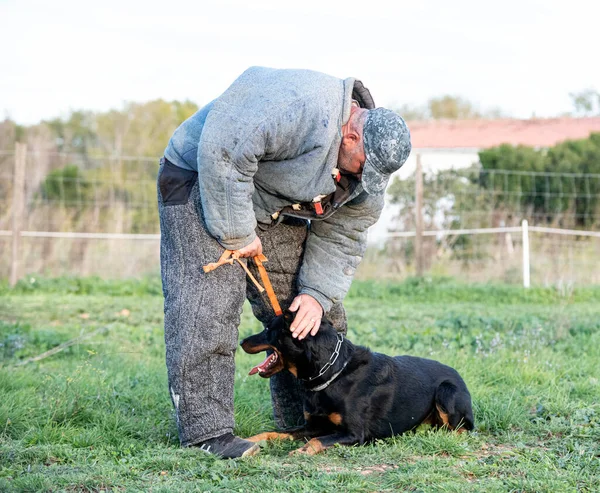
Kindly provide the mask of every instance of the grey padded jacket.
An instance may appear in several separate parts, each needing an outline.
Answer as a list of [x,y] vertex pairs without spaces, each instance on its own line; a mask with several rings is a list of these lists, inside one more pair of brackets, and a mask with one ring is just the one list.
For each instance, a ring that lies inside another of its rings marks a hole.
[[[257,223],[263,226],[273,224],[273,215],[293,204],[311,201],[319,195],[325,196],[335,192],[336,186],[331,173],[336,168],[341,138],[341,127],[348,121],[353,97],[369,109],[374,107],[372,98],[360,81],[350,78],[344,80],[310,70],[287,70],[251,66],[220,96],[188,119],[176,130],[165,151],[165,157],[175,165],[197,171],[204,216],[208,230],[225,248],[235,250],[246,246],[255,239]],[[327,313],[334,302],[342,301],[351,285],[353,276],[366,248],[367,230],[379,218],[384,202],[384,194],[367,195],[359,184],[339,209],[312,219],[299,278],[299,292],[314,296]]]

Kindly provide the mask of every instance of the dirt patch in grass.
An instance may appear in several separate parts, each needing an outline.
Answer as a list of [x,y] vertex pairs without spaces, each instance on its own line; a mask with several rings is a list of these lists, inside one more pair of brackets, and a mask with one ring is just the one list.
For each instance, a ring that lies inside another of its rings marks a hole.
[[491,456],[510,455],[514,454],[516,447],[504,444],[502,445],[496,445],[484,443],[479,450],[473,452],[472,454],[463,456],[460,458],[469,458],[474,457],[479,458],[486,458]]
[[377,474],[384,473],[391,470],[397,469],[399,467],[397,465],[385,464],[379,464],[363,467],[350,469],[339,466],[327,466],[319,467],[319,470],[324,471],[329,473],[350,472],[359,472],[361,475],[366,476],[373,474]]

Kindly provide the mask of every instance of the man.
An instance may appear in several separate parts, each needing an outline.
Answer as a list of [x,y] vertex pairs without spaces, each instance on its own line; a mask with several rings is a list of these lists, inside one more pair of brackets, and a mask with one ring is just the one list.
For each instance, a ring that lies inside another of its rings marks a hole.
[[[161,269],[165,302],[165,340],[169,387],[176,414],[181,443],[223,457],[238,457],[256,454],[258,446],[233,435],[234,356],[244,298],[249,297],[255,316],[266,325],[274,315],[272,310],[236,263],[204,274],[202,266],[217,261],[225,249],[237,251],[241,257],[253,257],[264,252],[268,260],[266,267],[282,308],[296,312],[292,328],[294,337],[301,339],[319,330],[321,316],[328,316],[338,331],[346,332],[346,320],[342,302],[365,250],[367,230],[381,214],[388,177],[404,163],[411,149],[409,131],[399,115],[375,106],[369,91],[359,81],[351,78],[343,80],[309,70],[281,70],[253,67],[244,72],[222,95],[197,112],[176,130],[165,151],[158,177],[158,197],[161,232]],[[283,372],[270,379],[275,420],[280,429],[303,423],[301,388],[289,373]]]

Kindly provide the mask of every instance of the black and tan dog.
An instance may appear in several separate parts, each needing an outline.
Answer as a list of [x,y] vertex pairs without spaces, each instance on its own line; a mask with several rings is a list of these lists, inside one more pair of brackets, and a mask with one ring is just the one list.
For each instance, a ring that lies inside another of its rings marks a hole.
[[474,424],[470,395],[465,383],[456,370],[433,360],[409,356],[390,357],[353,344],[335,330],[331,324],[324,319],[316,336],[309,336],[301,341],[293,338],[289,329],[294,314],[288,313],[273,320],[267,330],[243,340],[241,346],[245,352],[252,354],[264,351],[272,351],[262,363],[254,367],[250,372],[268,378],[285,368],[305,383],[306,395],[304,405],[306,426],[286,433],[268,432],[248,438],[254,442],[279,438],[310,439],[306,445],[291,453],[303,453],[312,455],[336,444],[345,445],[359,444],[412,430],[424,423],[459,431],[472,430]]

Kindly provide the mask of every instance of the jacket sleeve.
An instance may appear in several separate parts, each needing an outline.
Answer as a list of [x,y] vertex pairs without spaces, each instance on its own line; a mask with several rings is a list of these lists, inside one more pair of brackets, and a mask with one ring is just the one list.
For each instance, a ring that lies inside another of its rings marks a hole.
[[368,228],[373,225],[380,216],[384,203],[384,194],[368,195],[364,192],[358,198],[341,207],[335,214],[322,221],[311,221],[310,230],[305,249],[304,258],[299,277],[299,292],[313,296],[321,305],[326,314],[334,303],[341,302],[349,290],[354,274],[366,250]]
[[203,129],[198,148],[198,166],[200,194],[205,222],[209,231],[225,248],[235,250],[246,246],[255,239],[256,217],[253,206],[254,176],[258,170],[259,162],[266,156],[273,160],[282,162],[304,156],[304,160],[315,160],[319,162],[324,158],[318,154],[328,152],[319,140],[310,139],[318,128],[320,136],[324,134],[320,126],[323,109],[315,104],[307,105],[301,98],[283,107],[257,108],[234,112],[225,104],[217,100],[208,116]]
[[253,209],[252,197],[254,192],[253,177],[257,170],[259,161],[264,153],[264,134],[259,131],[249,132],[243,122],[219,111],[215,106],[211,112],[205,125],[198,149],[198,175],[201,200],[205,222],[210,233],[224,247],[231,250],[237,250],[251,243],[255,238],[256,219]]

